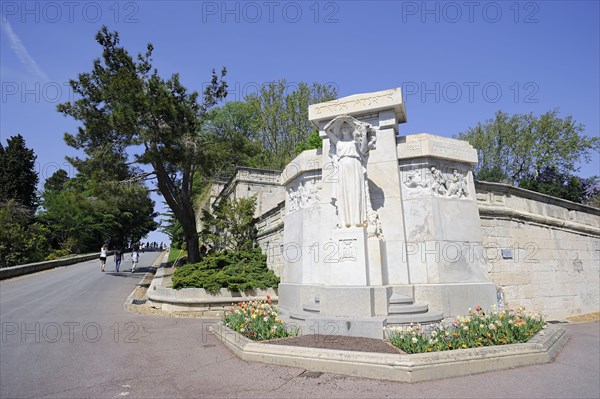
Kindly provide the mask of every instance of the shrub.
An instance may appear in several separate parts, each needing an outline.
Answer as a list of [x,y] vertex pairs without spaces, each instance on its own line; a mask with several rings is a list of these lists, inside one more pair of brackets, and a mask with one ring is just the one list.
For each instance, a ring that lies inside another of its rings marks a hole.
[[199,263],[185,265],[177,269],[172,277],[173,288],[203,288],[210,291],[217,291],[221,288],[240,291],[259,288],[265,289],[277,287],[279,279],[272,271],[267,268],[266,256],[257,248],[249,251],[225,251],[208,255]]
[[66,256],[71,255],[71,253],[70,249],[58,249],[53,251],[44,259],[49,261],[51,260],[55,260]]
[[267,295],[267,301],[256,301],[249,303],[239,303],[230,310],[223,318],[223,323],[228,327],[236,331],[250,339],[258,341],[295,336],[298,334],[297,328],[288,330],[284,324],[283,320],[278,319],[278,312],[276,308],[271,305],[270,297]]
[[458,317],[451,325],[445,326],[441,323],[432,327],[429,332],[425,332],[420,324],[411,325],[406,329],[396,327],[384,328],[389,341],[395,346],[407,353],[417,353],[469,348],[525,342],[546,326],[541,315],[526,313],[524,308],[520,308],[515,311],[504,310],[500,311],[494,311],[490,314],[486,314],[478,305],[473,313],[470,308],[467,317]]
[[257,230],[254,215],[256,207],[256,197],[249,198],[225,199],[219,202],[213,207],[212,212],[208,210],[202,210],[202,221],[203,229],[200,233],[200,237],[203,242],[209,244],[217,251],[227,250],[240,251],[246,251],[251,249],[255,246]]

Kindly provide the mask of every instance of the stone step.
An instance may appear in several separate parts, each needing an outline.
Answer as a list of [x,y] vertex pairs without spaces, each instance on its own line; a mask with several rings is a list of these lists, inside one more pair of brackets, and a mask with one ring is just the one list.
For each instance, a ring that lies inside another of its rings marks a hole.
[[409,314],[395,315],[391,315],[387,317],[387,326],[402,325],[407,325],[411,323],[435,323],[443,320],[443,312],[429,311],[425,313]]
[[388,314],[407,314],[426,313],[429,309],[428,304],[420,303],[414,304],[390,304],[388,307]]
[[319,313],[320,311],[320,304],[318,303],[305,303],[307,304],[303,304],[303,310],[309,312],[315,313]]
[[287,322],[287,321],[302,320],[307,320],[305,319],[313,314],[313,313],[303,311],[285,310],[281,309],[280,308],[278,317],[283,320]]
[[412,304],[414,301],[413,297],[411,296],[406,295],[397,293],[393,293],[390,298],[389,301],[390,304]]

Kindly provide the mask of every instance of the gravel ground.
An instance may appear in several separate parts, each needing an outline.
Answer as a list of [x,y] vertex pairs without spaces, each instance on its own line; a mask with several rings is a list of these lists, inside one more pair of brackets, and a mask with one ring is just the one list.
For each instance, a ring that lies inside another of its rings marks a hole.
[[574,322],[590,322],[599,321],[600,319],[600,312],[591,312],[593,313],[589,313],[581,315],[568,317],[567,316],[567,320]]

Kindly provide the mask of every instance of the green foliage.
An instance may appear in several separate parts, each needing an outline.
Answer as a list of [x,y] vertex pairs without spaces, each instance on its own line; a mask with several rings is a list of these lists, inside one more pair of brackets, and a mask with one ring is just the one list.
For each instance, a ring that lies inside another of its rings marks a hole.
[[276,308],[271,305],[271,301],[268,295],[266,301],[254,301],[250,303],[239,303],[228,312],[223,318],[224,325],[255,341],[260,341],[299,335],[297,329],[287,329],[282,320],[278,319],[278,312]]
[[34,214],[37,204],[36,188],[38,177],[35,167],[36,156],[32,150],[27,148],[21,135],[9,137],[5,148],[0,142],[0,267],[5,267],[34,262],[43,260],[49,249],[47,237],[48,231],[46,227],[36,221]]
[[521,180],[519,186],[523,188],[579,203],[586,201],[586,189],[584,180],[567,173],[560,173],[555,167],[547,167],[541,171],[540,175],[534,176],[527,176]]
[[318,149],[322,148],[322,140],[317,129],[316,129],[297,145],[295,151],[296,153],[300,153],[304,151],[314,149]]
[[49,260],[47,261],[59,259],[63,257],[67,256],[71,254],[71,251],[67,249],[55,249],[57,250],[53,250],[50,254],[46,256],[45,260]]
[[510,183],[509,179],[501,168],[497,167],[493,167],[492,169],[484,168],[478,169],[475,174],[475,179],[480,180],[478,181],[495,182]]
[[[216,171],[223,176],[230,176],[235,172],[235,168],[240,165],[258,168],[263,167],[261,160],[263,156],[264,149],[258,139],[258,134],[255,130],[255,121],[258,117],[258,109],[251,102],[229,102],[224,105],[211,111],[204,120],[202,130],[210,149],[207,153],[207,161],[210,165],[209,170]],[[205,174],[207,179],[213,177],[215,173]]]
[[[197,92],[189,92],[181,83],[178,74],[174,74],[168,79],[163,79],[152,65],[153,46],[148,44],[145,52],[134,58],[120,44],[119,34],[102,27],[95,39],[102,48],[102,56],[94,61],[91,72],[79,74],[78,78],[69,82],[78,100],[57,105],[59,111],[83,123],[76,134],[65,134],[65,140],[69,146],[85,151],[86,159],[70,159],[78,171],[98,181],[123,180],[133,181],[136,176],[129,176],[128,161],[130,157],[129,150],[138,151],[142,148],[143,152],[132,156],[137,164],[150,165],[151,173],[137,173],[137,180],[155,176],[158,189],[180,223],[187,239],[190,258],[195,261],[199,260],[198,236],[193,201],[194,179],[199,168],[210,168],[210,153],[211,147],[200,133],[203,119],[209,109],[226,96],[225,69],[218,75],[213,69],[210,83],[206,88],[199,104]],[[130,216],[122,214],[112,220],[115,224],[127,220]]]
[[0,203],[5,203],[12,199],[31,210],[35,210],[36,206],[36,187],[38,180],[38,175],[35,169],[35,163],[36,157],[33,150],[26,148],[25,141],[21,135],[17,135],[8,138],[6,148],[0,142]]
[[241,251],[249,250],[254,247],[257,233],[254,216],[256,205],[256,197],[234,199],[224,198],[214,206],[212,213],[206,210],[202,210],[202,223],[203,229],[200,235],[201,239],[207,244],[211,245],[215,251],[220,251],[226,249]]
[[267,267],[266,256],[257,248],[249,251],[224,251],[207,255],[201,262],[187,264],[177,269],[173,275],[173,288],[203,288],[210,291],[217,291],[222,288],[241,291],[259,288],[276,288],[280,279]]
[[308,121],[308,105],[336,99],[338,91],[331,85],[323,85],[318,83],[308,84],[301,81],[294,90],[290,90],[290,85],[284,80],[262,84],[257,95],[249,96],[246,100],[252,107],[256,116],[253,120],[252,129],[257,141],[265,150],[261,155],[260,164],[262,168],[281,170],[297,155],[297,150],[306,144],[307,137],[314,131],[314,126]]
[[600,137],[588,137],[581,134],[584,130],[584,126],[575,122],[570,115],[563,119],[558,116],[558,110],[553,110],[537,117],[532,114],[520,114],[510,115],[501,111],[496,112],[495,117],[468,130],[459,134],[457,138],[468,141],[477,149],[479,160],[476,170],[476,178],[480,180],[499,181],[507,180],[509,183],[518,184],[524,179],[542,172],[546,168],[554,168],[561,174],[577,171],[576,163],[582,161],[589,162],[591,152],[600,150]]
[[501,345],[525,342],[545,327],[545,323],[541,315],[526,313],[524,308],[520,308],[515,311],[504,310],[500,311],[494,311],[490,314],[486,314],[480,307],[476,307],[476,312],[469,310],[468,317],[458,317],[450,326],[446,327],[442,324],[436,326],[426,333],[420,325],[412,325],[405,329],[396,327],[386,328],[385,332],[390,342],[395,346],[407,353],[418,353],[459,349],[474,348],[485,346]]
[[173,247],[179,249],[185,240],[185,235],[180,223],[175,216],[171,213],[167,213],[162,215],[167,217],[163,219],[160,227],[160,231],[164,233],[169,237]]
[[64,190],[65,186],[69,179],[67,172],[63,169],[59,169],[45,181],[44,186],[44,191],[49,192],[58,192]]
[[294,87],[283,80],[262,84],[258,94],[249,96],[242,102],[229,102],[219,108],[215,108],[203,118],[202,134],[209,149],[207,162],[212,170],[219,170],[222,175],[230,176],[238,165],[267,169],[281,169],[302,150],[322,147],[322,142],[313,126],[308,120],[308,105],[335,99],[337,92],[333,86],[314,83],[310,85],[303,82]]
[[30,208],[10,199],[6,203],[0,204],[0,267],[6,267],[35,262],[43,260],[49,250],[49,244],[47,238],[49,231],[44,225],[35,221],[33,214]]
[[46,181],[39,218],[50,228],[49,237],[54,248],[59,249],[69,248],[71,252],[82,252],[95,251],[104,243],[108,243],[112,246],[124,246],[129,242],[137,242],[150,231],[156,229],[154,203],[150,198],[148,189],[139,183],[124,184],[113,181],[97,181],[99,175],[95,174],[96,178],[87,176],[80,173],[73,179],[66,178],[64,173],[58,171]]

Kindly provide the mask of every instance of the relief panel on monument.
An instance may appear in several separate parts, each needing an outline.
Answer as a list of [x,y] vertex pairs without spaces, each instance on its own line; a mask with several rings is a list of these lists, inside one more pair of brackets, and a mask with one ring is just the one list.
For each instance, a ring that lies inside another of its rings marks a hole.
[[298,183],[287,188],[288,210],[288,215],[298,210],[312,207],[320,201],[319,192],[321,189],[321,183],[314,179],[298,182]]
[[407,193],[409,198],[425,195],[433,195],[437,197],[448,198],[457,198],[461,199],[470,197],[468,186],[467,177],[468,172],[459,172],[458,169],[451,169],[451,171],[445,172],[433,166],[429,168],[415,168],[411,170],[401,171],[403,177],[402,181],[403,191]]

